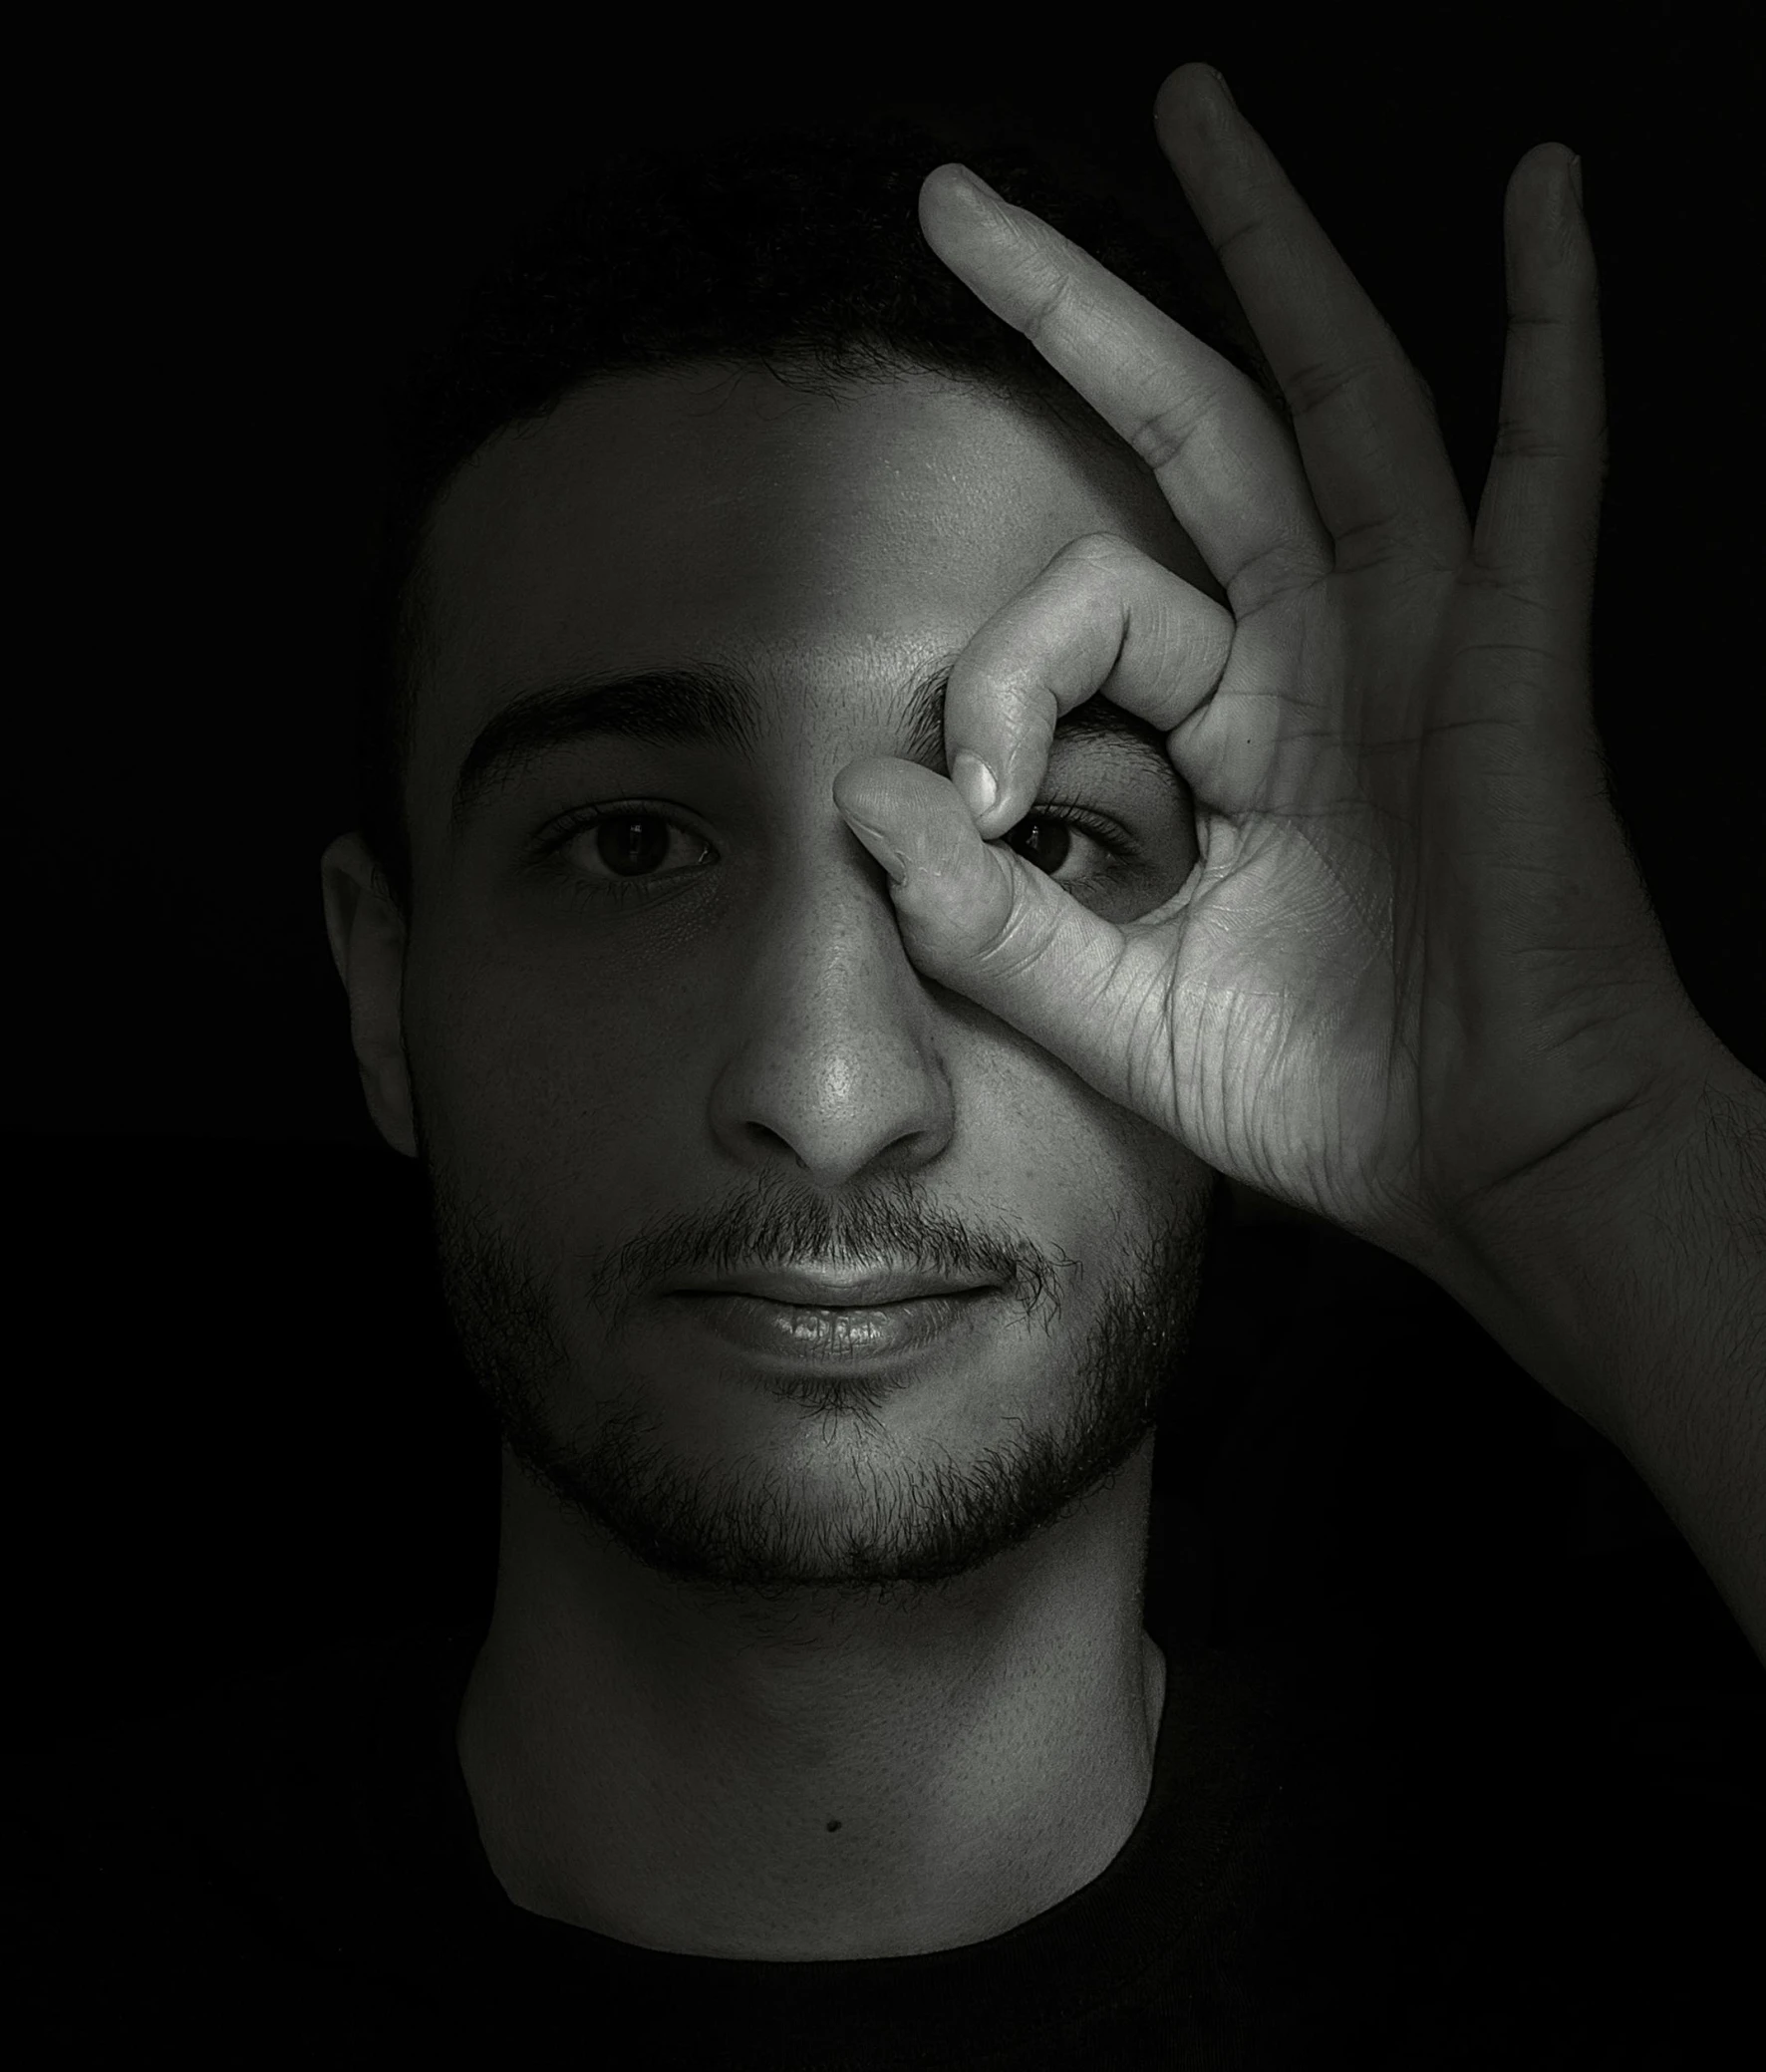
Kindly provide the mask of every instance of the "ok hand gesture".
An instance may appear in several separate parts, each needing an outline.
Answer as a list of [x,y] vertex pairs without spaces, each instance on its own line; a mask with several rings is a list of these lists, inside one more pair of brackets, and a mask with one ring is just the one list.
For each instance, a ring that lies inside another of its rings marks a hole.
[[[1144,460],[1230,601],[1227,610],[1121,539],[1078,539],[977,633],[950,676],[946,725],[951,780],[906,761],[867,758],[840,773],[836,803],[891,875],[900,932],[918,969],[1009,1021],[1113,1099],[1166,1127],[1205,1163],[1428,1267],[1523,1181],[1590,1136],[1644,1127],[1684,1064],[1715,1044],[1682,992],[1607,795],[1590,702],[1589,627],[1606,436],[1595,264],[1567,150],[1536,146],[1510,178],[1505,213],[1509,323],[1494,458],[1475,519],[1466,514],[1423,382],[1265,145],[1204,66],[1169,77],[1155,107],[1158,136],[1291,406],[1292,430],[1251,382],[1040,220],[943,166],[924,183],[921,222],[935,251],[996,314],[1019,329]],[[1155,724],[1196,802],[1200,861],[1176,897],[1125,927],[1092,914],[1001,840],[1034,805],[1058,718],[1098,694]]]

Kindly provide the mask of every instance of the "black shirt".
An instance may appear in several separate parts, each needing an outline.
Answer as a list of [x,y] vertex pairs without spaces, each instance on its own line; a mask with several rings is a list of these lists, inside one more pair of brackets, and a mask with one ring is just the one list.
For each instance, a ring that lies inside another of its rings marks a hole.
[[1564,1745],[1574,1724],[1504,1678],[1500,1664],[1466,1665],[1466,1713],[1446,1719],[1348,1624],[1326,1648],[1193,1648],[1172,1658],[1151,1798],[1129,1842],[1101,1876],[1057,1907],[987,1942],[915,1958],[774,1964],[645,1950],[523,1912],[506,1899],[484,1859],[452,1744],[454,1716],[477,1634],[427,1628],[229,1688],[149,1727],[78,1743],[33,1780],[26,1965],[48,2037],[87,2063],[98,2046],[166,2047],[183,2062],[320,2062],[357,2047],[410,2063],[418,2053],[492,2050],[506,2063],[566,2052],[574,2065],[909,2067],[1713,2064],[1730,2024],[1743,2020],[1758,1962],[1760,1806],[1748,1699],[1716,1696],[1659,1719],[1653,1761],[1639,1766],[1613,1747]]

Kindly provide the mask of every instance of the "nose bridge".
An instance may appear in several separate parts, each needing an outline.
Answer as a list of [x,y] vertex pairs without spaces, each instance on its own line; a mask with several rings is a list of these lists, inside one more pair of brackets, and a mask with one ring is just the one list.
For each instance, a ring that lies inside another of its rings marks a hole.
[[754,922],[750,961],[732,1014],[727,1055],[714,1092],[714,1124],[721,1138],[745,1161],[786,1160],[825,1184],[838,1185],[879,1161],[894,1167],[925,1162],[947,1143],[952,1121],[950,1087],[936,1044],[929,996],[905,954],[879,873],[842,825],[832,834],[856,853],[845,856],[829,841],[788,859]]

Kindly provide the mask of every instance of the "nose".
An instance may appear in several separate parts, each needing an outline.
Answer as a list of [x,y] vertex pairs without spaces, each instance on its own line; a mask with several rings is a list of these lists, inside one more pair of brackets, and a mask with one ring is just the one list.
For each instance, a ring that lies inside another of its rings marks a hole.
[[738,990],[727,1007],[727,1054],[712,1088],[712,1125],[720,1145],[750,1170],[771,1168],[825,1188],[838,1189],[866,1173],[914,1171],[938,1156],[949,1143],[955,1121],[951,1086],[937,1047],[933,998],[905,955],[882,875],[843,826],[835,837],[851,854],[818,853],[782,879],[756,913]]

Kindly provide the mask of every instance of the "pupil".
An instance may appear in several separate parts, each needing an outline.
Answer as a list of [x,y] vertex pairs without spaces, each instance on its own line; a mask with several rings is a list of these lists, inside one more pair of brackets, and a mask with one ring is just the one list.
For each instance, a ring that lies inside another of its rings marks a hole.
[[667,854],[668,825],[657,816],[643,815],[603,821],[596,830],[597,848],[601,859],[612,872],[623,876],[635,876],[656,868]]
[[1070,830],[1063,822],[1045,818],[1032,818],[1022,822],[1010,838],[1012,846],[1029,861],[1045,872],[1053,873],[1065,861],[1071,845]]

